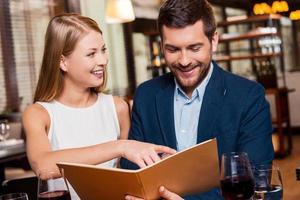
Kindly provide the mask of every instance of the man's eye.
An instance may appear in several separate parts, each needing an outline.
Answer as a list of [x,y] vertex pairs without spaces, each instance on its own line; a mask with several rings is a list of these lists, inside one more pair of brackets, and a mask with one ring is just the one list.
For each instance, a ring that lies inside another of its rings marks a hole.
[[199,51],[201,49],[202,48],[198,46],[196,47],[192,47],[191,50],[195,52]]
[[167,48],[166,50],[171,53],[176,53],[174,52],[178,51],[178,49],[172,48]]
[[107,50],[107,48],[105,46],[103,49],[102,47],[102,51],[104,54]]

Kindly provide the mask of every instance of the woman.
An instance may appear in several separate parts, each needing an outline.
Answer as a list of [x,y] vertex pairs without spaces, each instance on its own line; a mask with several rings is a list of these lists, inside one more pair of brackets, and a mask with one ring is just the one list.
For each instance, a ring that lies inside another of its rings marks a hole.
[[126,103],[121,98],[108,95],[102,93],[107,79],[106,70],[108,58],[101,31],[95,21],[89,18],[75,14],[63,14],[53,18],[49,23],[46,34],[44,54],[39,79],[34,98],[34,103],[24,111],[23,118],[27,141],[27,153],[32,169],[38,174],[43,171],[54,171],[59,173],[56,163],[60,161],[90,164],[101,164],[108,167],[116,167],[116,160],[110,160],[122,156],[143,167],[159,160],[157,153],[174,153],[175,151],[167,147],[133,141],[126,140],[130,124],[129,109]]

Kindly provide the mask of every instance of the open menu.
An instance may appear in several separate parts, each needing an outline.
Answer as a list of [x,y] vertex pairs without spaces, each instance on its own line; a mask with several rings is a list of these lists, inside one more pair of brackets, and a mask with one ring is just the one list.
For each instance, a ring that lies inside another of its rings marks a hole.
[[183,196],[208,191],[213,188],[219,186],[219,169],[217,147],[216,139],[212,139],[199,144],[170,156],[154,164],[138,170],[130,170],[114,168],[102,168],[97,166],[62,162],[56,163],[60,168],[64,169],[65,176],[71,184],[81,199],[96,200],[102,199],[105,200],[117,200],[124,199],[125,195],[128,194],[138,197],[150,200],[159,198],[158,188],[163,185],[171,191]]

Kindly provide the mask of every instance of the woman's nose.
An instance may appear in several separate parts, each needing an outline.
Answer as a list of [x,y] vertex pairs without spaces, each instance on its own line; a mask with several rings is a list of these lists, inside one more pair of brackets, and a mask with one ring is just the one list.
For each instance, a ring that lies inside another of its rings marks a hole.
[[107,65],[108,61],[107,55],[102,54],[98,54],[97,59],[97,65]]

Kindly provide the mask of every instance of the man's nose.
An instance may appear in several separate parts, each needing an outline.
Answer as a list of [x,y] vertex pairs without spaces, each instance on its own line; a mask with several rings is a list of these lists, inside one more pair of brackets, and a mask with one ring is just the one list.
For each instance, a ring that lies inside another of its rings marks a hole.
[[179,64],[182,66],[189,66],[191,64],[191,60],[188,55],[188,53],[184,50],[182,51],[181,52],[179,60]]

